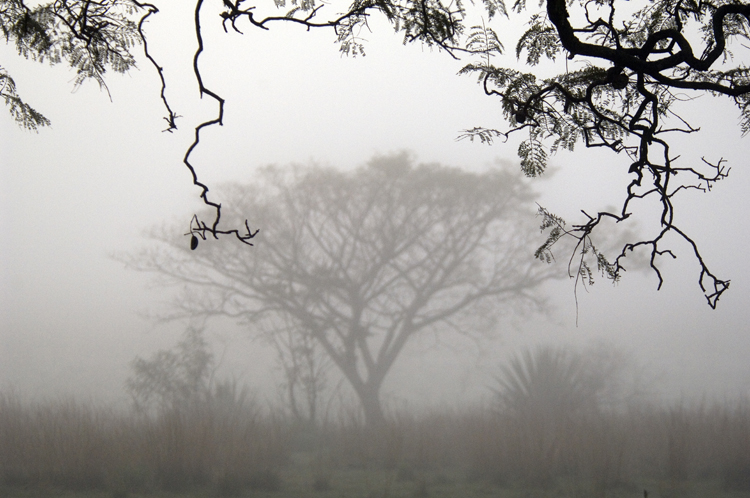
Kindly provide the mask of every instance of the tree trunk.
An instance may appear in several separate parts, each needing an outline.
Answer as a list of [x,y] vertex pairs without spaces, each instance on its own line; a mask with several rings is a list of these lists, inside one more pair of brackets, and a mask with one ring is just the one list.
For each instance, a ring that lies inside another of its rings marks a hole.
[[385,425],[386,420],[382,408],[379,397],[380,383],[375,384],[368,382],[359,386],[356,390],[358,396],[364,413],[365,421],[366,426],[370,429],[378,429]]

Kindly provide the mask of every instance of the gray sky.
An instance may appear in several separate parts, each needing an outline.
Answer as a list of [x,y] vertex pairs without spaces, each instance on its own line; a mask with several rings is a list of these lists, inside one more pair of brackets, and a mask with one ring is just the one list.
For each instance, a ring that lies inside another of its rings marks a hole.
[[[0,47],[0,60],[14,77],[22,95],[54,123],[37,135],[18,129],[9,117],[0,117],[1,152],[0,219],[0,386],[15,387],[33,397],[69,393],[101,399],[119,399],[129,360],[174,343],[179,325],[158,326],[141,316],[166,298],[163,289],[149,288],[149,276],[127,271],[109,255],[144,245],[143,230],[155,225],[187,223],[200,204],[181,160],[196,123],[215,114],[215,102],[199,98],[190,70],[194,40],[190,24],[191,10],[167,5],[148,27],[153,54],[165,68],[170,102],[181,118],[176,134],[164,133],[157,75],[144,58],[138,71],[107,79],[113,102],[91,82],[71,93],[73,74],[62,66],[53,68],[19,59],[9,47]],[[501,160],[516,161],[516,143],[488,146],[453,140],[461,129],[478,125],[502,127],[498,102],[484,96],[472,78],[454,76],[464,62],[419,46],[406,47],[383,24],[375,23],[364,58],[341,58],[329,31],[306,33],[297,26],[273,26],[269,33],[247,28],[245,36],[209,29],[201,62],[206,85],[227,99],[225,126],[208,129],[193,159],[201,179],[210,185],[233,180],[252,180],[253,169],[261,165],[318,162],[350,169],[378,153],[409,149],[421,160],[479,169]],[[704,392],[711,397],[750,392],[749,272],[745,251],[750,244],[745,216],[749,205],[750,175],[745,167],[747,147],[736,126],[737,111],[728,103],[704,98],[688,113],[704,131],[682,140],[684,161],[726,158],[733,169],[730,179],[717,185],[712,194],[689,193],[678,203],[683,226],[694,235],[714,273],[733,281],[716,311],[710,310],[697,286],[698,269],[685,244],[677,245],[678,261],[664,263],[665,286],[657,294],[654,274],[631,273],[615,288],[602,279],[589,292],[579,289],[579,327],[570,281],[555,282],[547,290],[554,308],[548,317],[513,321],[481,355],[468,344],[458,352],[430,348],[429,342],[414,345],[418,358],[399,363],[386,390],[420,402],[482,392],[486,376],[505,353],[535,342],[578,343],[601,338],[627,350],[674,396]],[[574,222],[581,207],[592,211],[620,201],[627,159],[578,148],[577,153],[554,156],[551,162],[559,171],[537,184],[541,203]],[[270,379],[268,353],[253,345],[228,363],[258,383]],[[236,338],[224,323],[212,330]],[[413,382],[396,386],[406,371]],[[426,389],[424,384],[437,377],[443,381]],[[249,220],[262,228],[262,220]]]

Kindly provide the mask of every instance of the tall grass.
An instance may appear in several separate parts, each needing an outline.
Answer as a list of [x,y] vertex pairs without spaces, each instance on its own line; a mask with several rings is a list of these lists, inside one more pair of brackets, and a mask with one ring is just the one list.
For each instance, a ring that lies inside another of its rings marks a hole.
[[606,496],[611,489],[625,489],[631,494],[658,483],[660,497],[677,496],[693,481],[710,481],[727,491],[750,493],[750,402],[667,406],[632,406],[624,410],[583,413],[552,424],[529,417],[523,419],[485,407],[462,410],[438,410],[420,415],[404,411],[390,414],[388,425],[377,431],[367,428],[355,409],[312,429],[300,426],[291,419],[260,408],[256,403],[231,392],[202,401],[149,414],[116,411],[103,407],[66,400],[27,404],[12,393],[0,394],[0,478],[4,486],[51,486],[75,490],[107,489],[116,492],[148,493],[163,490],[178,492],[186,488],[211,487],[221,495],[235,495],[245,488],[272,490],[285,486],[282,477],[303,460],[314,477],[310,490],[328,489],[332,473],[344,470],[389,469],[405,480],[429,473],[485,481],[495,486],[566,489],[574,496]]
[[251,403],[215,399],[160,411],[154,414],[123,413],[68,400],[36,404],[23,404],[17,395],[0,393],[0,478],[6,486],[53,486],[76,490],[106,489],[145,492],[157,489],[173,491],[203,485],[232,486],[251,485],[266,469],[283,465],[289,453],[289,434],[284,430],[283,421],[261,411]]

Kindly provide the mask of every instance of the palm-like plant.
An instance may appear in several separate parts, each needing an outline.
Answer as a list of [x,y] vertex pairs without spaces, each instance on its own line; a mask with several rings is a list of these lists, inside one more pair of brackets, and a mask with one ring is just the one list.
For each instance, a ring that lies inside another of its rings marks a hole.
[[597,376],[592,368],[587,367],[581,355],[564,349],[546,346],[542,346],[534,350],[528,350],[510,360],[508,365],[501,367],[501,374],[497,377],[498,387],[494,389],[501,411],[519,417],[550,415],[556,418],[565,417],[596,408],[598,404],[598,396],[605,386],[605,381]]
[[516,468],[507,470],[514,473],[528,485],[545,486],[551,484],[554,476],[572,464],[572,456],[565,449],[576,435],[579,421],[596,414],[611,377],[593,358],[566,349],[542,346],[532,350],[528,350],[514,357],[507,365],[502,367],[494,389],[499,411],[508,428],[505,437],[509,447],[513,448],[508,460]]

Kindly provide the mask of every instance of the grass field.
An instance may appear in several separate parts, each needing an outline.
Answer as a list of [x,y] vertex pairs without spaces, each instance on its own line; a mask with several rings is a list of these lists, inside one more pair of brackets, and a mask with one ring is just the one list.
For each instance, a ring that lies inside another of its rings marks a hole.
[[356,414],[345,414],[310,431],[284,416],[248,403],[207,402],[144,415],[69,401],[23,403],[16,395],[0,394],[0,498],[61,497],[79,498],[198,497],[265,497],[374,498],[399,497],[598,498],[643,497],[644,488],[650,498],[750,498],[750,407],[747,402],[668,407],[634,407],[618,412],[600,412],[574,418],[517,418],[501,415],[488,408],[420,414],[391,413],[387,425],[376,430],[365,428]]
[[[596,482],[586,482],[575,479],[563,480],[551,487],[539,488],[499,484],[485,479],[470,479],[465,476],[443,472],[416,472],[400,470],[335,470],[322,478],[307,470],[299,468],[287,468],[274,474],[270,488],[260,484],[236,487],[216,485],[197,486],[179,491],[154,490],[135,492],[115,489],[77,490],[51,486],[5,486],[0,488],[0,496],[10,498],[167,498],[175,497],[198,498],[243,497],[264,498],[292,498],[305,497],[328,498],[491,498],[545,498],[582,497],[641,498],[644,490],[634,484],[623,484],[605,489],[598,488]],[[728,490],[717,480],[675,482],[663,481],[642,481],[649,498],[710,498],[714,497],[741,498],[750,497],[750,491]]]

